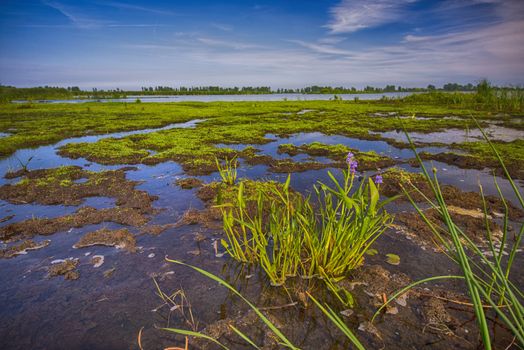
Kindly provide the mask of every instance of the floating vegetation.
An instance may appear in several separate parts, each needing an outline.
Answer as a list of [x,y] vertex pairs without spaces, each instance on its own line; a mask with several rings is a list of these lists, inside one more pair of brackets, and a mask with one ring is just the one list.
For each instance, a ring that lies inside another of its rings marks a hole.
[[199,187],[203,184],[202,180],[192,177],[188,177],[190,178],[185,178],[177,179],[175,183],[176,183],[176,185],[183,189],[192,189],[198,187]]
[[398,255],[390,253],[388,253],[387,255],[386,253],[387,260],[386,260],[388,264],[395,265],[399,265],[400,263],[400,258]]
[[136,252],[136,241],[134,237],[127,229],[111,230],[105,228],[88,233],[81,238],[72,248],[83,248],[98,245],[110,246],[115,247],[119,249],[124,249],[130,252]]
[[79,263],[79,259],[69,258],[68,259],[56,261],[52,262],[52,264],[48,269],[48,277],[64,276],[65,280],[74,280],[78,279],[80,275],[76,269],[77,269]]
[[40,249],[45,247],[50,244],[50,240],[45,240],[41,242],[35,242],[32,240],[26,240],[18,244],[12,245],[4,249],[0,249],[0,258],[12,258],[19,255],[27,254],[27,251]]

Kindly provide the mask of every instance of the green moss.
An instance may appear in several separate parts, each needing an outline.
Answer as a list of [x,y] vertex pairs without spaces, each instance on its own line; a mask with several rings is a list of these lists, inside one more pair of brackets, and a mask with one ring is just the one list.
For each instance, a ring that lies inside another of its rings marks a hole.
[[[402,128],[401,122],[393,117],[381,117],[371,116],[376,112],[396,112],[402,115],[428,115],[439,116],[452,114],[467,116],[471,111],[449,108],[437,105],[400,102],[371,101],[334,103],[330,101],[282,101],[278,102],[223,102],[201,103],[196,102],[141,104],[108,103],[64,104],[34,104],[31,108],[21,109],[15,105],[5,104],[0,105],[0,131],[10,133],[9,137],[0,138],[0,155],[9,155],[18,149],[54,143],[64,138],[161,127],[173,123],[185,122],[194,119],[205,119],[206,129],[222,128],[214,133],[216,142],[240,143],[247,140],[257,143],[264,142],[264,133],[286,134],[304,131],[320,131],[355,136],[367,136],[369,131],[392,130]],[[438,118],[434,120],[403,119],[404,125],[409,131],[431,131],[448,127],[465,128],[464,121]],[[138,153],[134,152],[130,155],[134,158],[147,156],[144,152]],[[474,112],[480,118],[489,117],[488,113]],[[113,154],[124,152],[128,147],[113,150]],[[295,114],[304,109],[313,110],[305,114]],[[105,141],[104,146],[110,145],[111,141]],[[154,145],[158,146],[159,140],[155,140]]]
[[223,182],[213,182],[203,186],[202,191],[206,192],[209,191],[214,194],[213,198],[210,200],[212,204],[220,205],[237,203],[239,184],[242,183],[244,187],[243,193],[245,202],[251,202],[256,201],[260,192],[267,194],[273,193],[276,190],[282,190],[284,184],[274,181],[256,181],[248,179],[242,179],[236,184],[232,186],[224,184]]
[[[516,163],[523,167],[524,165],[524,140],[521,139],[510,142],[492,142],[502,158],[507,163]],[[479,159],[479,161],[497,161],[496,157],[488,143],[483,141],[477,142],[467,142],[453,145],[453,147],[459,149],[467,151],[470,155]]]
[[291,155],[295,155],[301,153],[307,154],[311,156],[324,156],[339,162],[344,162],[348,153],[351,152],[355,155],[355,159],[362,165],[364,165],[368,168],[372,166],[372,164],[382,162],[392,162],[393,160],[388,157],[380,155],[373,151],[362,152],[356,149],[351,148],[341,144],[331,145],[318,142],[314,142],[309,144],[304,144],[300,146],[296,146],[291,144],[285,144],[279,145],[278,152],[281,153],[286,153]]
[[25,178],[23,178],[14,185],[18,186],[27,186],[30,182],[30,180],[29,179],[24,177]]

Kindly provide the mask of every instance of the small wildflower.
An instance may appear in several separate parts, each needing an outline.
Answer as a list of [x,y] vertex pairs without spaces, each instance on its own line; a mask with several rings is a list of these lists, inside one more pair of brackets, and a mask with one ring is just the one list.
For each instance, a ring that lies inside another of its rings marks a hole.
[[378,173],[375,177],[375,183],[378,184],[382,184],[383,182],[383,177],[379,174]]
[[350,171],[351,174],[355,174],[356,170],[358,166],[358,162],[355,160],[353,160],[349,163]]
[[354,154],[351,152],[350,152],[347,154],[346,161],[349,165],[352,161],[354,157]]

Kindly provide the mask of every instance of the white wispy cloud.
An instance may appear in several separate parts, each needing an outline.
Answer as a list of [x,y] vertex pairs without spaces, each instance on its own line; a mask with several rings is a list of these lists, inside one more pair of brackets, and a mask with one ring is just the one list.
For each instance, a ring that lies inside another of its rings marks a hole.
[[263,46],[256,44],[246,43],[229,40],[223,40],[204,37],[198,37],[197,41],[208,46],[218,47],[239,50],[253,49],[262,48]]
[[366,28],[373,27],[398,20],[404,13],[404,9],[407,4],[417,1],[415,0],[343,0],[338,4],[330,9],[331,18],[326,27],[330,29],[331,33],[348,33],[357,31]]
[[[160,27],[168,27],[171,25],[161,24],[139,23],[120,23],[113,21],[96,19],[86,15],[74,8],[55,1],[43,0],[42,3],[56,10],[69,19],[72,26],[82,29],[114,28],[137,28]],[[24,24],[19,26],[28,27],[57,28],[68,27],[62,24],[38,24],[33,23],[29,24]],[[132,8],[138,10],[146,11],[146,8],[130,5],[125,8]],[[148,9],[151,13],[156,10]],[[120,3],[107,3],[110,4],[119,4],[120,7]]]
[[70,7],[66,6],[61,3],[53,1],[43,0],[42,3],[56,10],[66,17],[77,27],[87,29],[92,28],[96,28],[101,27],[108,24],[108,22],[99,20],[83,15],[74,12]]
[[130,10],[142,12],[146,12],[155,14],[160,15],[172,15],[177,14],[170,10],[161,9],[152,7],[140,6],[121,2],[109,1],[105,1],[103,2],[99,2],[98,4],[116,8],[124,10]]

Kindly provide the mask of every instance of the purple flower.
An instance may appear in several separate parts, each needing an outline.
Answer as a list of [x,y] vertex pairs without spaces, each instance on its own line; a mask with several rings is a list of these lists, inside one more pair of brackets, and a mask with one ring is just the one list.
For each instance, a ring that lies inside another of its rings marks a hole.
[[383,177],[379,174],[378,173],[375,177],[375,183],[378,184],[382,184],[383,182]]
[[358,162],[355,160],[353,160],[349,163],[350,171],[351,174],[355,174],[356,170],[358,166]]
[[354,157],[354,154],[351,152],[350,152],[347,154],[346,161],[349,165],[350,164]]

